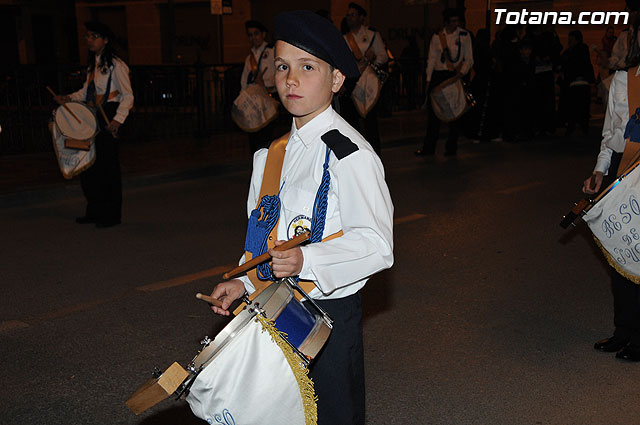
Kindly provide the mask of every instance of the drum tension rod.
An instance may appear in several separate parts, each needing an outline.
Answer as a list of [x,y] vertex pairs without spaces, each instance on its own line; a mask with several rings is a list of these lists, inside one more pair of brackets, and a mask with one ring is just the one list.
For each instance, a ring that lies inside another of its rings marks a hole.
[[296,279],[287,278],[292,287],[297,290],[304,298],[307,301],[314,306],[314,308],[322,314],[324,319],[330,327],[332,327],[333,321],[325,310],[320,307],[300,286]]

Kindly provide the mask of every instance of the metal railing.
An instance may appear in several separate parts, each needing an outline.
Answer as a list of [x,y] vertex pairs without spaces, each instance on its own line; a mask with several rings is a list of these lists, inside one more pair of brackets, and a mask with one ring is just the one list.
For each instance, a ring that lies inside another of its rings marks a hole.
[[[202,137],[238,130],[230,117],[231,106],[240,89],[240,77],[243,64],[226,64],[216,65],[195,64],[187,65],[130,66],[135,102],[124,129],[127,142],[142,142],[174,137]],[[58,107],[45,87],[50,86],[56,93],[67,94],[80,89],[85,80],[85,68],[81,66],[51,68],[33,65],[25,65],[0,72],[0,154],[10,154],[52,151],[52,146],[48,123],[52,117],[52,112]],[[399,109],[414,109],[423,99],[423,72],[406,73],[392,68],[382,99],[384,103],[383,114],[387,116]],[[415,69],[424,69],[421,62]]]

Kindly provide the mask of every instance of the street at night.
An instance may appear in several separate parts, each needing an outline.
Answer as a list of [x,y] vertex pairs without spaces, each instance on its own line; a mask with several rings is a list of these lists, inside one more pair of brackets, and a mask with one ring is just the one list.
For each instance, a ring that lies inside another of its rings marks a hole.
[[[363,291],[368,424],[483,424],[636,423],[640,414],[636,401],[637,366],[593,349],[593,342],[609,335],[613,328],[609,270],[584,223],[566,232],[557,224],[579,197],[582,180],[591,172],[599,141],[597,127],[589,139],[554,137],[513,144],[502,143],[474,144],[462,139],[457,158],[421,158],[412,154],[419,139],[399,140],[384,144],[383,160],[394,207],[395,266],[371,278]],[[135,185],[125,178],[123,225],[107,229],[75,224],[72,219],[84,208],[79,187],[71,185],[53,195],[24,199],[18,194],[3,194],[0,212],[3,296],[0,300],[0,351],[2,360],[0,416],[2,424],[200,424],[183,401],[166,400],[137,417],[125,407],[124,401],[151,376],[154,366],[163,369],[175,361],[185,366],[197,352],[202,337],[215,335],[226,323],[194,295],[208,292],[241,255],[246,225],[245,205],[251,166],[247,159],[232,168]]]

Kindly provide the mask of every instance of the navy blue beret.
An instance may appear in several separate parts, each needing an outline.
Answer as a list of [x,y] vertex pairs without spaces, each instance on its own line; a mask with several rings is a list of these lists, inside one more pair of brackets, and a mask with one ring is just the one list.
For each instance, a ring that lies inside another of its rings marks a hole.
[[113,33],[110,28],[106,25],[98,21],[90,21],[85,23],[85,26],[88,31],[98,34],[104,38],[111,40],[109,41],[114,41],[113,38],[114,38]]
[[281,13],[275,19],[274,39],[286,42],[315,56],[341,71],[347,78],[358,78],[360,74],[355,58],[339,30],[328,20],[311,11],[300,10]]

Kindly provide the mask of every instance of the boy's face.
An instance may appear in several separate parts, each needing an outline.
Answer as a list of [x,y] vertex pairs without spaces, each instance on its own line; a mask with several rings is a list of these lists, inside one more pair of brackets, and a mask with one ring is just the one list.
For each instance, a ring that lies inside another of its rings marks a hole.
[[343,74],[337,69],[332,71],[329,64],[305,51],[278,39],[275,46],[275,80],[277,91],[284,106],[295,118],[298,129],[325,110],[331,103],[334,94],[340,90],[345,78]]
[[252,47],[256,48],[260,46],[264,41],[266,33],[257,28],[249,28],[247,31],[247,35],[252,46]]

